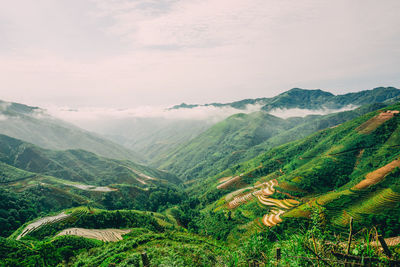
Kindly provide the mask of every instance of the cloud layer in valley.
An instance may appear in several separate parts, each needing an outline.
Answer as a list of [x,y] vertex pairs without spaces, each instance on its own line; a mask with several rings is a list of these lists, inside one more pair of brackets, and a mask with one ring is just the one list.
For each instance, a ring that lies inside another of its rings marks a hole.
[[[126,109],[100,108],[86,108],[72,109],[66,107],[62,108],[54,106],[46,108],[46,112],[52,116],[66,121],[88,130],[99,131],[104,128],[107,122],[116,121],[125,121],[127,123],[138,118],[142,119],[144,118],[153,119],[206,121],[210,123],[216,123],[234,114],[241,113],[249,113],[256,112],[261,110],[262,105],[247,105],[244,110],[240,110],[230,107],[201,106],[189,109],[170,109],[163,107],[159,107],[145,106],[136,108]],[[269,113],[275,116],[283,118],[296,117],[304,117],[308,115],[322,115],[355,109],[358,106],[350,105],[343,108],[335,110],[331,109],[307,110],[309,109],[277,109],[273,110]]]

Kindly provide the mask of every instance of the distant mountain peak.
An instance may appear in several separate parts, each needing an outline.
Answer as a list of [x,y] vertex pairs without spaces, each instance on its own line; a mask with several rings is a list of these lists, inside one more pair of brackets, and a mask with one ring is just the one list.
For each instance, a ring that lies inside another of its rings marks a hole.
[[378,87],[371,90],[365,90],[358,92],[338,95],[319,89],[311,89],[293,88],[274,97],[266,98],[246,99],[229,103],[213,103],[201,105],[197,104],[188,104],[184,103],[174,106],[169,109],[189,109],[203,106],[204,107],[212,106],[215,107],[229,107],[240,110],[245,110],[248,105],[261,105],[263,110],[268,112],[275,109],[292,109],[294,108],[316,110],[323,109],[340,109],[349,105],[358,106],[371,103],[386,102],[400,99],[400,90],[394,87]]
[[279,95],[288,94],[306,94],[310,95],[311,94],[322,95],[329,96],[333,96],[335,95],[329,92],[325,91],[324,91],[320,89],[307,89],[297,88],[293,88]]

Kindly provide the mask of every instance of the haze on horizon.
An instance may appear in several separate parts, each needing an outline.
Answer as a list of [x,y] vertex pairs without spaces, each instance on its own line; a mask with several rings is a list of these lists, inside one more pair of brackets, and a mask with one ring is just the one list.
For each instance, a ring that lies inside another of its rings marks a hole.
[[369,89],[380,86],[400,86],[400,30],[400,1],[346,0],[250,0],[246,1],[232,0],[75,0],[63,1],[37,0],[3,1],[0,11],[0,80],[1,86],[0,99],[33,105],[48,106],[129,108],[146,105],[170,105],[183,103],[229,102],[246,98],[270,97],[294,87],[309,88],[319,88],[336,94]]

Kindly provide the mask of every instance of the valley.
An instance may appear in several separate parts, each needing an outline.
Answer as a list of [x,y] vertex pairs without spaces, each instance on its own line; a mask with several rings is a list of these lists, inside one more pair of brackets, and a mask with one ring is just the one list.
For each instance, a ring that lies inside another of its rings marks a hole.
[[[388,261],[395,263],[398,259],[400,228],[400,104],[393,100],[400,90],[388,88],[341,96],[332,96],[321,91],[293,89],[274,98],[227,104],[240,110],[250,103],[264,103],[262,110],[246,114],[240,112],[212,125],[189,138],[174,136],[171,140],[175,145],[162,148],[159,155],[149,158],[157,149],[151,151],[138,162],[134,161],[140,153],[124,154],[119,155],[96,153],[97,149],[87,150],[82,146],[65,148],[44,146],[3,130],[0,136],[0,266],[143,266],[148,260],[152,266],[223,266],[271,266],[279,263],[283,266],[306,266],[309,258],[316,258],[321,267],[327,260],[340,262],[342,254],[358,263],[358,257],[373,258],[378,265]],[[333,112],[323,115],[283,118],[267,113],[274,108],[340,108],[348,104],[361,105],[351,110]],[[20,116],[29,116],[41,109],[11,104],[4,114],[15,112]],[[382,247],[383,238],[393,254],[390,258]],[[275,256],[278,248],[287,256],[279,259]],[[350,228],[352,244],[346,244]],[[197,106],[174,106],[178,110]],[[44,131],[53,131],[43,127],[42,119],[37,119]],[[115,148],[121,146],[106,140]],[[371,99],[380,99],[375,104]]]

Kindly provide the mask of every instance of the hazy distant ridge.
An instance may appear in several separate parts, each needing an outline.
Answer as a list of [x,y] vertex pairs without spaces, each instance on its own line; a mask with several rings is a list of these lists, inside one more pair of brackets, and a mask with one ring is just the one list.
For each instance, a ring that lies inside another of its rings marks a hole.
[[340,95],[336,95],[319,89],[310,90],[298,88],[294,88],[288,91],[282,93],[274,97],[266,98],[246,99],[229,103],[211,103],[202,105],[198,104],[189,104],[183,103],[179,105],[175,105],[170,109],[190,109],[203,106],[224,107],[232,107],[240,110],[245,108],[249,105],[262,105],[262,110],[269,111],[276,109],[290,109],[294,108],[318,110],[319,109],[339,109],[349,105],[356,105],[358,106],[370,103],[375,103],[389,101],[400,97],[400,89],[392,87],[380,87],[370,90],[364,90],[359,92]]

